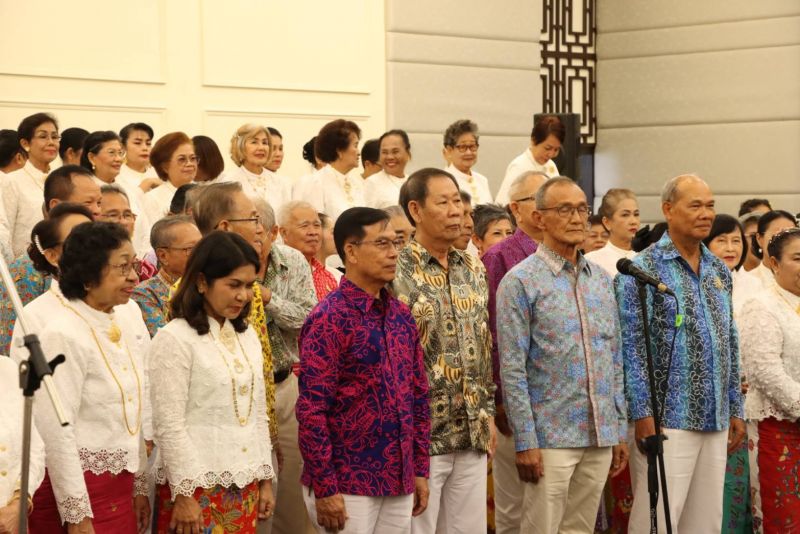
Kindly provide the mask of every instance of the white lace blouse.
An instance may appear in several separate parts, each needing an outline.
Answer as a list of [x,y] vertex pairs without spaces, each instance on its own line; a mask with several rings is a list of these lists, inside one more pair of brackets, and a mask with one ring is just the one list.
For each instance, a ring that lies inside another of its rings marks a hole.
[[225,181],[236,181],[242,184],[244,192],[249,196],[254,196],[266,200],[277,214],[283,205],[291,200],[291,183],[285,178],[279,176],[264,168],[259,175],[252,173],[243,166],[239,167],[224,178]]
[[252,327],[238,335],[228,320],[221,329],[218,322],[209,318],[210,332],[201,336],[183,319],[174,319],[158,332],[152,342],[149,355],[149,378],[152,399],[154,436],[156,444],[155,477],[157,484],[169,483],[173,500],[177,495],[192,496],[196,488],[210,488],[216,485],[245,487],[248,483],[272,478],[271,445],[267,421],[267,411],[260,342]]
[[135,494],[147,495],[146,456],[142,428],[144,424],[146,392],[144,354],[149,341],[149,335],[140,314],[136,322],[134,314],[105,313],[91,307],[79,299],[66,301],[45,328],[41,336],[42,347],[48,355],[63,354],[67,359],[53,374],[70,426],[60,427],[45,391],[38,391],[34,403],[35,423],[45,443],[47,467],[60,515],[64,522],[75,523],[93,515],[83,475],[85,470],[97,475],[105,473],[118,474],[124,470],[136,474]]
[[759,295],[746,302],[738,322],[740,331],[742,362],[750,387],[745,400],[745,414],[748,419],[759,420],[771,417],[781,420],[795,421],[800,419],[800,297],[788,292],[774,284],[772,288],[763,290]]

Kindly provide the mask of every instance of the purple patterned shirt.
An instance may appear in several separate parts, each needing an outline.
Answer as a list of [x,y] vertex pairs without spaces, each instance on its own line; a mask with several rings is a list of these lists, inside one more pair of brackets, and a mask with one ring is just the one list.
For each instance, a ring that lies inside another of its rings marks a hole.
[[323,498],[337,493],[365,496],[392,496],[414,493],[415,477],[428,477],[430,427],[427,378],[416,324],[409,308],[383,289],[377,300],[343,276],[340,285],[314,308],[301,329],[299,393],[296,410],[299,427],[299,446],[304,462],[301,480],[304,485],[313,488],[316,497]]
[[484,255],[482,259],[487,272],[488,292],[489,325],[492,338],[492,353],[493,379],[497,387],[495,394],[495,401],[498,406],[502,404],[502,392],[500,376],[500,364],[497,340],[496,317],[496,293],[502,279],[510,269],[537,251],[537,243],[523,231],[518,228],[513,235],[490,248]]

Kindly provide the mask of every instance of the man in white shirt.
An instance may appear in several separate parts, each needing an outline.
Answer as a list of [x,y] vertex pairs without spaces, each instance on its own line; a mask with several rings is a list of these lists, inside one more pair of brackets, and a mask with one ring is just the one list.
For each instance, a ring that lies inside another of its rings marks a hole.
[[558,156],[565,138],[566,132],[564,125],[556,115],[545,115],[538,120],[531,131],[530,146],[521,154],[512,160],[508,166],[502,183],[495,200],[498,204],[505,205],[509,203],[509,190],[512,182],[523,173],[529,171],[536,171],[545,173],[548,177],[554,177],[560,174],[552,159]]
[[445,170],[454,176],[460,189],[470,194],[473,205],[492,203],[492,197],[489,187],[487,178],[476,171],[472,170],[478,159],[479,137],[477,124],[469,120],[458,120],[450,125],[444,133],[443,147],[443,156],[450,164]]

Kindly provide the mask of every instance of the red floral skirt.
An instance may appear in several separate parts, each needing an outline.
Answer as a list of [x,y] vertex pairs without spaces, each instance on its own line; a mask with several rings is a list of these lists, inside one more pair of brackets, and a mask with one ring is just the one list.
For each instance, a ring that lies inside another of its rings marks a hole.
[[[194,493],[193,498],[199,503],[202,510],[203,524],[203,533],[220,532],[235,532],[239,534],[256,534],[259,494],[259,484],[256,480],[243,488],[239,488],[235,485],[226,488],[218,485],[209,489],[197,488]],[[161,484],[156,486],[157,515],[156,526],[158,534],[166,534],[172,532],[169,527],[174,503],[171,499],[171,492],[168,484]]]
[[[93,514],[92,522],[95,534],[137,534],[136,518],[133,508],[134,474],[124,471],[116,475],[107,472],[99,475],[86,471],[84,477]],[[62,525],[48,473],[35,493],[33,499],[34,508],[29,518],[29,534],[54,534],[67,532],[66,526]]]

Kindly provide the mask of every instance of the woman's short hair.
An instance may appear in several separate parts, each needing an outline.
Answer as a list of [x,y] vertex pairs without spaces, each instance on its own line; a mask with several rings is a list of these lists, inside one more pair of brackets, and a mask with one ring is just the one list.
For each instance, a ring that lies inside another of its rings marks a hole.
[[87,130],[77,127],[72,127],[66,129],[62,132],[58,151],[61,159],[63,160],[68,149],[71,149],[76,152],[82,149],[85,141],[89,134]]
[[788,244],[795,240],[800,239],[800,228],[790,228],[779,231],[773,236],[768,244],[767,249],[769,255],[779,261],[781,261],[784,250]]
[[87,222],[76,226],[64,242],[62,254],[59,263],[59,285],[64,296],[70,299],[83,298],[88,294],[88,288],[98,285],[101,281],[105,270],[108,264],[111,253],[130,241],[127,230],[119,224],[106,222]]
[[167,166],[176,150],[181,146],[187,144],[192,145],[191,139],[183,132],[171,132],[161,137],[153,146],[150,153],[150,162],[161,180],[166,182],[168,179]]
[[566,128],[560,119],[554,115],[545,115],[540,117],[532,129],[531,134],[531,138],[535,144],[539,144],[545,141],[550,135],[554,136],[563,144],[565,140]]
[[733,216],[726,214],[717,214],[712,224],[712,228],[708,236],[702,241],[707,247],[718,235],[727,234],[738,230],[740,234],[743,246],[743,250],[739,261],[733,270],[737,270],[743,265],[748,253],[748,245],[742,224]]
[[92,212],[84,205],[66,202],[60,202],[50,210],[47,218],[38,222],[31,231],[31,241],[27,249],[28,255],[35,269],[40,272],[55,276],[59,273],[57,267],[52,265],[45,257],[44,250],[53,248],[60,244],[60,225],[69,215],[82,215],[92,221]]
[[[190,256],[185,271],[178,288],[170,302],[170,317],[175,318],[183,318],[200,336],[209,333],[209,324],[203,296],[198,289],[198,283],[201,273],[209,287],[218,279],[228,276],[239,267],[251,265],[258,271],[260,266],[259,257],[255,250],[244,238],[232,232],[214,231],[204,237],[197,245]],[[247,321],[252,303],[247,303],[237,318],[231,321],[237,332],[244,332],[248,327]]]
[[52,114],[40,112],[26,117],[21,121],[17,129],[19,139],[24,139],[30,142],[37,128],[46,123],[52,123],[58,131],[59,126],[57,120]]
[[763,251],[756,238],[757,234],[763,236],[767,231],[769,227],[774,221],[782,219],[790,221],[793,225],[797,226],[797,219],[790,213],[784,210],[773,210],[763,214],[758,220],[757,233],[752,235],[752,240],[750,244],[754,255],[760,259],[763,259]]
[[317,158],[326,163],[331,163],[339,159],[339,152],[347,149],[351,142],[350,137],[354,133],[359,140],[361,137],[361,131],[358,125],[351,121],[343,119],[338,119],[330,122],[321,128],[316,138],[314,149]]
[[448,126],[443,137],[443,145],[446,147],[454,147],[462,135],[471,134],[475,137],[476,143],[479,139],[479,132],[477,124],[470,120],[466,119],[455,121],[455,122]]
[[83,149],[80,160],[80,165],[89,170],[93,170],[93,166],[89,159],[89,154],[97,155],[106,143],[117,141],[122,144],[120,137],[114,131],[96,131],[89,134],[84,140]]
[[23,154],[27,159],[27,154],[22,147],[19,141],[19,136],[15,130],[5,129],[0,130],[0,168],[3,168],[10,164],[13,158],[18,154]]
[[197,135],[192,138],[192,142],[194,146],[195,154],[198,159],[198,171],[195,181],[200,182],[213,180],[220,176],[224,169],[224,162],[223,157],[216,142],[210,137],[203,135]]
[[141,131],[147,134],[152,141],[154,136],[154,132],[152,128],[148,124],[141,122],[137,122],[135,123],[130,123],[124,127],[120,130],[119,135],[122,141],[123,146],[126,144],[131,134],[137,131]]
[[513,227],[514,225],[511,215],[507,212],[505,208],[499,205],[487,203],[475,206],[472,217],[474,222],[474,227],[473,231],[479,238],[484,239],[487,232],[491,224],[497,221],[503,220],[507,220]]
[[629,189],[619,188],[613,188],[608,190],[602,198],[601,204],[598,210],[598,214],[602,217],[605,217],[611,219],[618,208],[620,201],[628,199],[637,200],[635,193]]
[[[253,138],[260,133],[265,133],[269,142],[269,132],[268,127],[253,123],[248,123],[239,127],[231,139],[230,150],[231,159],[237,166],[241,166],[245,159],[245,144],[248,140]],[[272,151],[270,142],[270,148],[268,158]]]

